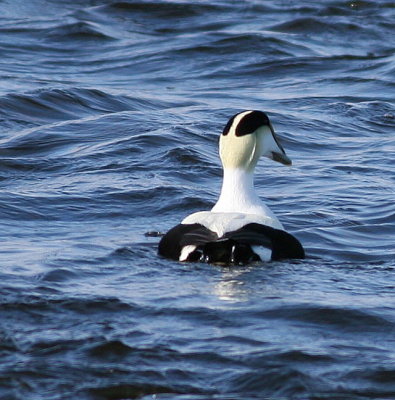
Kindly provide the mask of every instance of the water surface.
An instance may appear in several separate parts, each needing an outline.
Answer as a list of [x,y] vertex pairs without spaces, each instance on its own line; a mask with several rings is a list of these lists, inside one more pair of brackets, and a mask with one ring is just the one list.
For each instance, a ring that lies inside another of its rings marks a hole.
[[[395,399],[395,282],[394,243],[395,225],[394,188],[395,74],[394,37],[395,3],[391,1],[200,1],[71,1],[60,4],[44,0],[0,2],[0,398],[5,399],[63,400],[72,399],[246,400],[251,399],[340,400]],[[260,263],[245,267],[224,268],[201,264],[182,264],[157,257],[158,237],[144,235],[148,232],[164,232],[192,212],[209,209],[216,201],[222,181],[217,151],[218,136],[231,114],[248,108],[267,111],[294,165],[290,168],[262,159],[256,170],[256,190],[288,229],[304,244],[308,257],[303,261]]]

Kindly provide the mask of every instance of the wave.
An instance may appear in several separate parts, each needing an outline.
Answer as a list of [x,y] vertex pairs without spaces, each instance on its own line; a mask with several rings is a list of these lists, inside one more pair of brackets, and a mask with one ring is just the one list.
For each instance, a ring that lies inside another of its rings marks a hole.
[[[394,16],[393,1],[331,1],[300,4],[287,2],[166,1],[112,1],[104,0],[56,2],[0,1],[0,218],[1,398],[118,398],[175,400],[291,398],[295,400],[331,399],[394,398],[393,337],[394,330],[393,295],[394,252],[393,159],[395,109],[393,103],[394,46],[391,41]],[[266,110],[293,164],[289,169],[263,158],[256,167],[256,191],[289,230],[302,242],[308,255],[305,260],[264,263],[232,268],[195,263],[177,263],[157,256],[159,236],[192,212],[211,209],[220,191],[222,171],[218,154],[218,136],[229,117],[244,109]]]

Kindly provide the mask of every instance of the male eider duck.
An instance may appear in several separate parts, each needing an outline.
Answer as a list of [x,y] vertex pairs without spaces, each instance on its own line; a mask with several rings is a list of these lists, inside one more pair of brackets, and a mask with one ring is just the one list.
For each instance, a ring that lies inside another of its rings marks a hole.
[[291,161],[286,154],[277,137],[267,115],[260,111],[244,111],[233,116],[226,125],[220,137],[219,152],[223,167],[223,182],[220,197],[211,211],[202,211],[189,215],[179,224],[168,231],[162,238],[159,244],[158,252],[161,256],[180,261],[203,262],[221,264],[245,264],[256,261],[264,261],[297,258],[304,258],[304,249],[297,239],[285,231],[281,223],[268,207],[262,203],[254,189],[253,177],[255,167],[260,157],[264,156],[285,165],[291,165]]

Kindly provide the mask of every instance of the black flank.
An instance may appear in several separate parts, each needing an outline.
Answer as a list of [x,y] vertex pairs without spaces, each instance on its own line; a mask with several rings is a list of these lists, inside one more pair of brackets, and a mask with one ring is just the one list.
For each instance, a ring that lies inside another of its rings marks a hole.
[[261,260],[253,251],[252,246],[262,246],[272,250],[271,260],[294,259],[300,259],[305,257],[304,249],[298,240],[292,235],[282,230],[276,229],[268,226],[255,223],[251,223],[235,231],[229,232],[219,239],[216,233],[199,224],[180,224],[171,229],[161,240],[159,244],[158,253],[163,256],[175,260],[179,260],[182,248],[188,245],[193,245],[197,248],[188,255],[187,261],[239,265]]
[[239,243],[243,243],[251,245],[258,245],[273,249],[272,250],[271,260],[292,259],[301,259],[305,258],[305,252],[300,242],[292,235],[283,230],[276,229],[268,226],[255,223],[251,223],[246,225],[238,230],[225,234],[225,237],[235,240]]
[[208,242],[217,240],[219,238],[216,234],[200,224],[178,224],[167,232],[162,238],[159,244],[158,253],[164,257],[175,260],[179,260],[182,248],[187,245],[194,245],[198,246]]

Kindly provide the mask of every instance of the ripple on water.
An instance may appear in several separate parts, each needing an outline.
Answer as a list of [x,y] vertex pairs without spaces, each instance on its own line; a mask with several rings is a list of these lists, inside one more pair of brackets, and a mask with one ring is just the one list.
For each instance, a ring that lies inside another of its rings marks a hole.
[[[0,397],[7,399],[119,399],[238,400],[245,399],[342,400],[391,399],[395,397],[393,282],[394,262],[393,151],[394,105],[393,8],[393,1],[260,2],[247,1],[242,3],[169,1],[51,2],[36,0],[34,5],[19,0],[0,3],[0,188],[0,309]],[[162,233],[194,211],[210,209],[219,194],[222,173],[218,157],[218,136],[228,117],[243,109],[261,109],[267,111],[294,166],[289,169],[262,159],[256,170],[257,192],[306,247],[308,259],[295,262],[261,263],[233,269],[207,265],[178,263],[158,257],[156,247]]]

